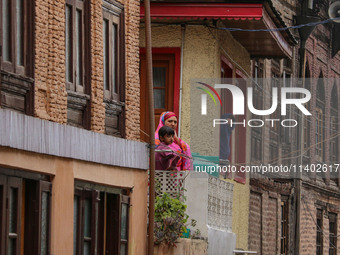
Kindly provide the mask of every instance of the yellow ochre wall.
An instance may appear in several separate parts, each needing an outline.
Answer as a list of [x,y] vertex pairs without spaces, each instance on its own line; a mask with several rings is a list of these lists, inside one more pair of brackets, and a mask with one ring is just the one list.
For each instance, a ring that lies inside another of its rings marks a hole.
[[129,255],[141,255],[146,254],[147,209],[147,192],[148,182],[147,171],[141,170],[116,167],[76,160],[50,156],[29,152],[24,152],[19,150],[0,147],[0,166],[7,168],[13,168],[27,170],[52,176],[52,197],[51,220],[51,254],[58,255],[73,254],[73,216],[74,194],[74,180],[77,179],[110,186],[126,188],[133,188],[133,192],[130,192],[131,205],[129,213]]
[[[249,75],[250,71],[250,56],[246,49],[235,40],[229,32],[212,30],[202,26],[193,26],[187,25],[185,29],[184,42],[183,65],[183,74],[182,107],[180,124],[181,132],[181,138],[190,144],[190,93],[191,79],[204,78],[220,78],[221,70],[221,56],[223,55],[238,69],[244,69]],[[245,184],[241,184],[231,180],[226,180],[234,184],[233,207],[233,215],[232,230],[237,236],[237,240],[236,247],[248,250],[248,226],[249,204],[249,181]],[[159,26],[155,24],[152,28],[152,47],[157,48],[176,47],[180,48],[182,43],[182,33],[180,25]],[[211,151],[215,150],[214,154],[218,156],[218,145],[213,148],[208,148],[215,145],[211,142],[206,144],[207,148],[200,148],[198,152],[205,155],[205,150]],[[140,35],[140,47],[145,47],[145,32],[141,28]],[[207,137],[211,138],[212,130],[202,130],[202,138]],[[249,154],[247,149],[247,162],[249,162]],[[242,67],[236,67],[235,61]]]

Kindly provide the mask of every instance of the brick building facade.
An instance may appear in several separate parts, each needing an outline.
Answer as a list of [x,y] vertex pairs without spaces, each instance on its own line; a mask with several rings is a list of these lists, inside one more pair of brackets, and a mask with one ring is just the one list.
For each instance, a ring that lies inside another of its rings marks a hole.
[[[256,250],[260,254],[338,254],[339,212],[340,207],[338,173],[317,173],[311,171],[311,164],[326,164],[328,167],[333,164],[339,164],[339,141],[338,137],[339,123],[339,100],[340,54],[332,55],[332,37],[339,36],[332,33],[332,23],[317,26],[306,42],[306,51],[305,88],[311,91],[312,97],[307,106],[312,115],[303,118],[303,125],[288,133],[282,133],[275,144],[271,132],[265,129],[259,134],[252,130],[252,139],[263,154],[256,153],[257,149],[252,146],[252,158],[254,163],[263,163],[274,162],[278,164],[288,165],[292,164],[307,167],[300,178],[294,179],[250,179],[251,192],[249,222],[256,222],[256,224],[249,224],[249,250]],[[260,64],[263,71],[263,77],[272,79],[281,78],[288,74],[292,77],[301,77],[301,64],[303,60],[300,45],[295,48],[295,54],[291,61],[283,60],[253,59],[253,71],[257,71]],[[293,25],[294,16],[301,15],[308,1],[272,1],[274,6],[279,10],[282,18],[289,25]],[[327,12],[331,1],[314,1],[313,6],[307,10],[308,14],[318,16],[323,20],[329,18]],[[270,99],[264,95],[263,101],[266,106],[270,105]],[[294,119],[302,120],[296,113],[292,113]],[[254,138],[261,137],[263,142]],[[302,86],[300,82],[293,86]],[[303,150],[299,147],[303,142]],[[274,86],[272,80],[269,86]],[[276,251],[272,250],[272,247],[276,247]],[[277,214],[273,215],[274,210]]]
[[139,142],[139,28],[139,0],[91,0],[23,1],[1,0],[0,41],[1,56],[0,103],[1,135],[0,152],[0,254],[97,254],[146,254],[147,185],[148,151],[144,143]]

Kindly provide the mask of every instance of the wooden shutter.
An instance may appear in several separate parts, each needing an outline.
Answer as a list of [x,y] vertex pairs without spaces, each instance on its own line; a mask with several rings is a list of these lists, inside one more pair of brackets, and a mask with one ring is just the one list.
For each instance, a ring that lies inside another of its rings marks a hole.
[[51,219],[50,221],[51,215],[51,195],[52,187],[51,183],[44,181],[40,181],[38,189],[38,196],[39,200],[37,204],[38,206],[38,218],[39,216],[38,223],[39,228],[38,231],[39,235],[37,239],[38,239],[38,255],[50,255],[50,239]]
[[[22,179],[14,177],[7,177],[7,210],[6,214],[7,214],[6,238],[5,245],[6,249],[6,253],[10,255],[13,254],[20,254],[21,236],[21,216],[22,204]],[[15,242],[15,245],[11,247],[15,250],[12,254],[8,252],[9,248],[10,248],[11,242]]]

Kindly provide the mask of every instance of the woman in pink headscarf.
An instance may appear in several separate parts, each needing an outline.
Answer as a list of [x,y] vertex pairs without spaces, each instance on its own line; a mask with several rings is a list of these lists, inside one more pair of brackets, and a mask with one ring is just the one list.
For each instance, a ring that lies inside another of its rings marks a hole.
[[160,117],[159,125],[158,126],[155,132],[156,145],[160,145],[160,142],[158,134],[159,129],[165,125],[170,127],[175,130],[174,142],[173,143],[169,145],[169,148],[176,152],[180,155],[183,155],[177,163],[177,170],[190,170],[192,167],[191,161],[191,157],[192,157],[189,145],[177,137],[176,129],[177,127],[177,117],[175,113],[171,112],[163,112]]

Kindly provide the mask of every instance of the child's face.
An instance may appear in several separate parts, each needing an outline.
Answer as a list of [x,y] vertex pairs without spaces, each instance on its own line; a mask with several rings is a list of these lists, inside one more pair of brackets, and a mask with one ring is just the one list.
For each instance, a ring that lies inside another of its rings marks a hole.
[[166,134],[162,137],[160,137],[160,141],[166,144],[167,145],[169,145],[174,142],[174,135],[170,135]]

